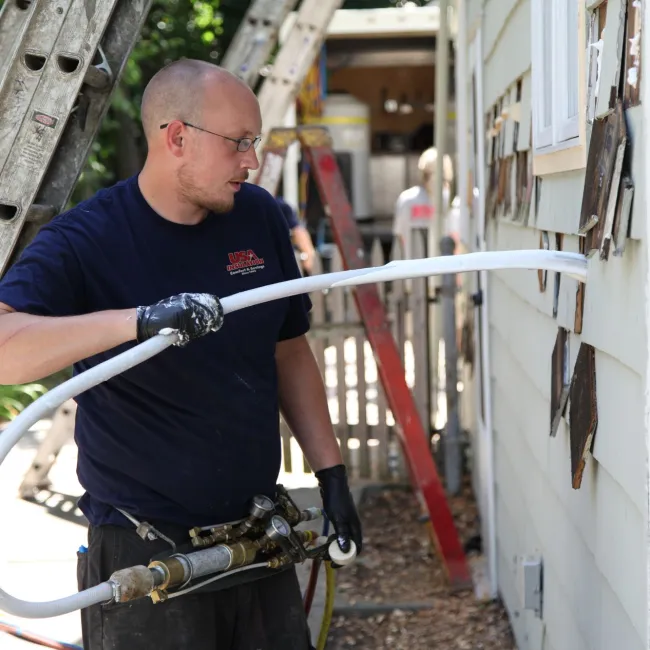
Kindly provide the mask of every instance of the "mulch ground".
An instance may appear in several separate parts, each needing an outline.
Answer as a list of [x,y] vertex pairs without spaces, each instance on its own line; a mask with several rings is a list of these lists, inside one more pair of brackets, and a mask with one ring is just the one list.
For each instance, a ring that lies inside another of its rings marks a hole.
[[[443,567],[432,546],[427,524],[418,521],[422,513],[412,491],[399,488],[387,488],[368,492],[360,508],[364,531],[364,552],[350,568],[337,570],[337,602],[344,601],[350,604],[390,604],[388,611],[368,616],[354,614],[334,615],[330,629],[327,650],[337,650],[347,648],[381,650],[385,648],[411,650],[517,650],[505,610],[500,602],[479,602],[473,592],[453,593],[448,589]],[[450,500],[453,515],[463,544],[475,545],[479,525],[476,506],[468,481],[461,494]],[[408,604],[431,603],[431,608],[419,611],[409,611]],[[403,609],[393,609],[392,604],[402,604]]]

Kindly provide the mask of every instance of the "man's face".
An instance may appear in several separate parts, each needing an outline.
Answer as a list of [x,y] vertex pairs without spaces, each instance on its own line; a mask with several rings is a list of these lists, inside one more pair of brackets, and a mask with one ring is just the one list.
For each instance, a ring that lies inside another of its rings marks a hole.
[[232,210],[236,193],[249,176],[249,170],[256,170],[259,166],[256,150],[252,146],[246,151],[240,151],[237,142],[228,139],[248,138],[252,140],[261,133],[261,118],[257,100],[251,92],[235,83],[207,89],[202,120],[193,127],[187,127],[188,149],[177,172],[180,189],[185,199],[194,204],[217,213]]

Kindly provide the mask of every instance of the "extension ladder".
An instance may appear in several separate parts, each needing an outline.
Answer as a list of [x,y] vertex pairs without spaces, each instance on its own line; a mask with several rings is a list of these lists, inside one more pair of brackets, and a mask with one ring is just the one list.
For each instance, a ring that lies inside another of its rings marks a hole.
[[86,2],[82,0],[60,0],[56,2],[38,2],[34,0],[13,0],[4,3],[0,16],[0,277],[5,272],[43,224],[66,207],[122,72],[151,4],[151,0],[103,0],[99,2]]
[[303,81],[314,62],[323,44],[328,27],[335,13],[343,5],[343,0],[303,0],[290,30],[277,56],[270,75],[266,77],[258,93],[262,117],[266,126],[259,149],[264,150],[269,130],[284,124],[285,117],[292,103],[296,99]]
[[[387,400],[396,422],[414,488],[421,496],[426,506],[435,536],[434,540],[442,556],[450,583],[454,588],[463,589],[471,586],[472,580],[465,556],[427,440],[424,426],[418,414],[412,394],[406,383],[404,368],[376,285],[366,284],[354,288],[354,298],[369,342],[376,358],[378,371]],[[270,133],[263,154],[258,183],[275,196],[282,173],[285,156],[290,145],[298,139],[311,168],[319,194],[327,215],[346,270],[367,267],[362,239],[349,201],[333,149],[332,140],[327,128],[320,126],[301,126],[294,128],[275,128]]]

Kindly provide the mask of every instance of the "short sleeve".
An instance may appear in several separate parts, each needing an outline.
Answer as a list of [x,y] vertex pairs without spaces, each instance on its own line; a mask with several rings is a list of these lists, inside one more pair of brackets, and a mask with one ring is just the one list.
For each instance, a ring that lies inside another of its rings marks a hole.
[[[276,204],[271,206],[270,222],[277,240],[278,252],[285,280],[300,279],[301,275],[294,253],[287,224],[282,215],[279,206]],[[289,310],[279,333],[278,340],[280,341],[298,337],[308,332],[310,326],[308,313],[313,305],[307,293],[289,297]]]
[[282,212],[289,230],[292,230],[300,225],[297,215],[293,207],[281,198],[277,198],[276,200]]
[[68,238],[59,225],[49,224],[42,228],[13,265],[9,268],[0,282],[0,302],[5,303],[17,311],[41,316],[61,316],[76,315],[83,312],[84,296],[83,276],[77,256]]

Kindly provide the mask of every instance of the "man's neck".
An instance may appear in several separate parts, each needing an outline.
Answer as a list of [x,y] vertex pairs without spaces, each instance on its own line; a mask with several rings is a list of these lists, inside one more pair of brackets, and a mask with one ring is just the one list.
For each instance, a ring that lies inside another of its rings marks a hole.
[[204,221],[207,215],[207,210],[198,207],[181,198],[173,183],[169,182],[168,176],[157,171],[146,164],[138,176],[138,185],[144,198],[153,210],[163,218],[169,221],[185,225],[195,225]]

